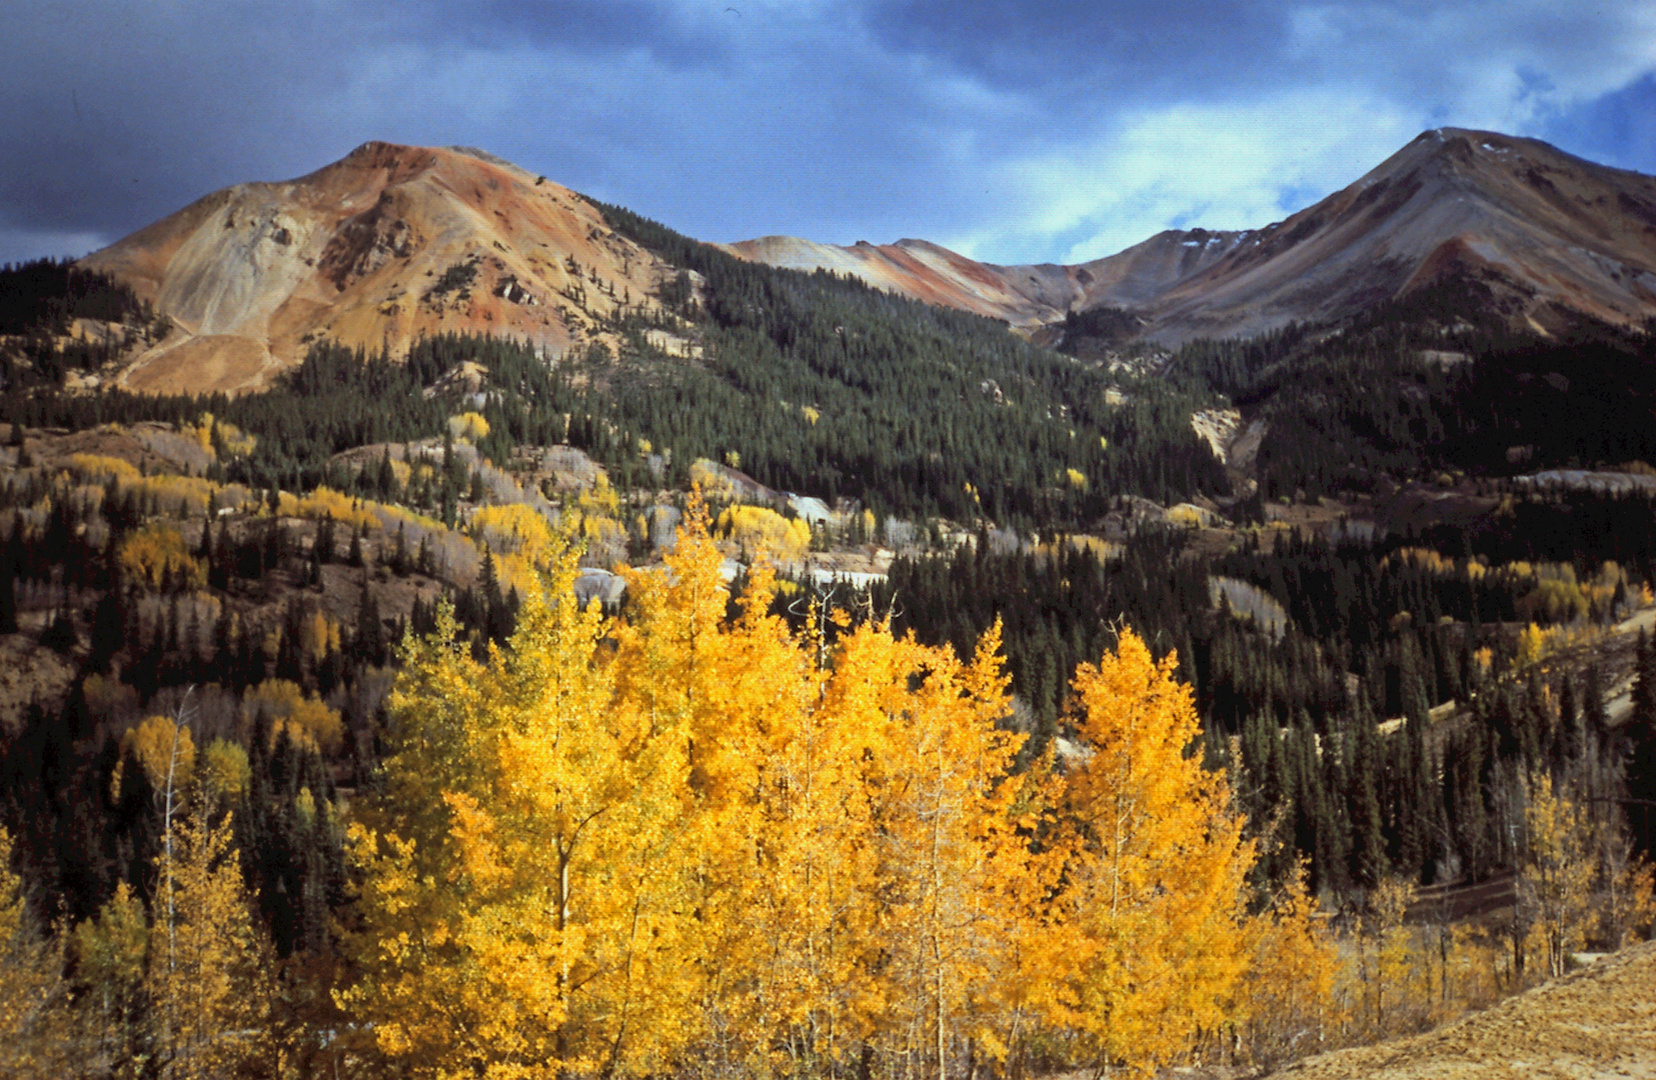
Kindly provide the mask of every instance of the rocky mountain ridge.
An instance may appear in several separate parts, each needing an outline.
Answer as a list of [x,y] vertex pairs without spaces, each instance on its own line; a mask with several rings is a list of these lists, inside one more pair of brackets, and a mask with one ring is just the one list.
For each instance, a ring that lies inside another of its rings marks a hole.
[[[777,236],[720,246],[741,258],[781,267],[833,270],[907,296],[998,318],[1040,342],[1072,349],[1085,336],[1173,345],[1196,338],[1251,336],[1295,322],[1332,322],[1442,286],[1462,304],[1544,335],[1580,316],[1631,327],[1656,316],[1656,178],[1581,161],[1536,140],[1442,128],[1424,133],[1356,182],[1278,223],[1243,232],[1166,231],[1113,255],[1083,264],[1004,266],[980,263],[922,239],[842,247]],[[658,293],[676,269],[608,227],[602,209],[573,191],[475,149],[406,147],[371,141],[331,165],[289,182],[243,184],[219,191],[81,261],[82,266],[114,275],[171,320],[172,332],[129,358],[117,384],[144,391],[251,390],[293,364],[318,339],[399,353],[418,337],[457,331],[510,336],[555,356],[611,339],[610,324],[624,310],[659,312]]]
[[976,262],[922,240],[841,248],[778,237],[729,245],[729,251],[770,264],[853,273],[875,285],[999,318],[1029,332],[1052,327],[1070,315],[1117,308],[1131,335],[1173,346],[1191,338],[1250,336],[1294,322],[1338,320],[1390,301],[1404,300],[1435,282],[1471,283],[1511,323],[1547,333],[1575,312],[1613,324],[1636,325],[1656,315],[1656,178],[1583,161],[1539,141],[1479,131],[1439,129],[1424,133],[1354,183],[1278,223],[1244,232],[1167,231],[1109,257],[1078,265],[1003,266]]

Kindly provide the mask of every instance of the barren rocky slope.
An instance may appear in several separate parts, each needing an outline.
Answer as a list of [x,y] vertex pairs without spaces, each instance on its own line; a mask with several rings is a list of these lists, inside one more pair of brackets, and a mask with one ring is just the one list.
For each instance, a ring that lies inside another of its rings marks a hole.
[[1656,1077],[1656,942],[1647,942],[1604,958],[1567,977],[1546,984],[1461,1021],[1425,1035],[1318,1056],[1274,1074],[1289,1080],[1472,1080],[1476,1078],[1559,1078],[1563,1080],[1621,1077]]
[[357,347],[401,349],[418,335],[460,331],[508,334],[559,354],[597,334],[596,323],[624,303],[642,304],[659,282],[660,261],[609,230],[598,210],[581,196],[482,152],[367,143],[332,165],[290,182],[241,184],[209,196],[81,261],[83,266],[115,274],[174,321],[175,332],[140,356],[120,378],[128,388],[161,391],[251,390],[300,358],[309,342],[323,337]]
[[846,248],[778,235],[724,246],[735,255],[771,265],[806,270],[823,269],[849,275],[917,299],[952,306],[1008,322],[1027,330],[1063,320],[1067,312],[1101,306],[1136,307],[1153,300],[1173,285],[1209,267],[1250,234],[1198,231],[1167,231],[1106,258],[1068,267],[1052,264],[1007,266],[979,263],[928,241],[907,239],[889,245],[857,244]]

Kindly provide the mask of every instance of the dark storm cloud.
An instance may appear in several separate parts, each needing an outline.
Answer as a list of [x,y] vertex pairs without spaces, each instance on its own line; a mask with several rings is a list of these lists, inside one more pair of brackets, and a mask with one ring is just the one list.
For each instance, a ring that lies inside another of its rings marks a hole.
[[[1283,18],[1277,4],[1175,0],[1152,5],[1112,3],[1064,2],[1030,5],[1011,0],[907,0],[883,0],[870,7],[869,24],[896,47],[942,57],[988,81],[1050,94],[1109,93],[1116,101],[1205,95],[1201,82],[1232,87],[1238,82],[1279,80],[1290,74],[1263,61],[1277,62],[1283,41]],[[1108,102],[1073,102],[1077,106],[1109,107]]]
[[1542,135],[1579,154],[1651,172],[1656,23],[1643,0],[1622,0],[1568,13],[1548,0],[1465,0],[1459,3],[1015,3],[1010,0],[622,0],[236,3],[93,0],[20,9],[0,42],[0,260],[97,247],[232,182],[293,177],[335,160],[365,139],[479,146],[583,191],[628,205],[694,235],[722,241],[781,231],[833,242],[924,236],[1000,262],[1083,258],[1105,253],[1173,224],[1256,227],[1346,183],[1428,125],[1460,124]]

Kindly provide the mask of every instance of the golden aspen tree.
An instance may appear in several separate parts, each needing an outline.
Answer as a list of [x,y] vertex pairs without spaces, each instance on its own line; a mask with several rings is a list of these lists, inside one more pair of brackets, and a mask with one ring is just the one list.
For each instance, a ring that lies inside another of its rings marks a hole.
[[1374,937],[1373,965],[1368,979],[1373,1000],[1372,1023],[1374,1032],[1384,1034],[1405,1030],[1413,1024],[1408,1011],[1417,998],[1412,992],[1416,971],[1423,958],[1413,946],[1411,930],[1406,921],[1407,912],[1417,899],[1418,889],[1414,881],[1388,875],[1378,883],[1369,897],[1369,927]]
[[42,934],[26,908],[21,877],[12,868],[13,844],[8,832],[0,827],[0,1076],[24,1078],[63,1076],[68,1070],[67,984],[62,979],[62,951],[58,944]]
[[508,650],[495,650],[485,666],[454,644],[452,613],[441,612],[436,636],[411,648],[391,706],[397,749],[386,765],[384,805],[351,835],[363,873],[354,950],[363,975],[340,999],[374,1024],[379,1049],[416,1075],[483,1073],[493,1076],[628,1075],[660,1070],[692,1032],[696,953],[685,938],[692,912],[685,868],[686,740],[682,723],[615,702],[611,668],[595,655],[609,627],[595,607],[581,612],[573,601],[574,551],[559,554],[545,590],[527,597]]
[[1200,731],[1189,688],[1174,680],[1175,657],[1155,663],[1141,638],[1124,630],[1115,653],[1080,668],[1075,678],[1076,735],[1086,755],[1058,783],[1058,838],[1065,852],[1061,891],[1054,900],[1038,968],[1049,972],[1054,987],[1044,1003],[1050,1025],[1073,1033],[1094,1063],[1144,1069],[1172,1060],[1189,1048],[1197,1030],[1219,1025],[1248,958],[1243,923],[1244,876],[1254,857],[1223,772],[1209,772],[1191,751]]
[[[826,673],[816,671],[783,620],[768,613],[774,598],[774,571],[763,561],[751,569],[738,620],[719,631],[718,676],[705,685],[706,715],[719,718],[718,728],[699,724],[702,767],[697,792],[700,905],[706,963],[707,1068],[740,1067],[757,1075],[813,1073],[838,1055],[847,1039],[867,1032],[850,1010],[861,986],[854,975],[867,947],[866,897],[873,884],[867,817],[855,804],[862,745],[848,726],[837,724],[821,704]],[[693,536],[683,536],[676,551],[716,560],[716,550]]]
[[149,1010],[149,1038],[158,1075],[173,1080],[233,1074],[242,1063],[259,1060],[264,1054],[269,1011],[268,944],[253,921],[228,819],[216,826],[205,820],[205,813],[192,813],[171,819],[171,841],[156,859],[157,880],[144,983]]
[[1269,910],[1249,923],[1250,962],[1237,1001],[1241,1041],[1248,1056],[1255,1064],[1270,1065],[1320,1050],[1339,1018],[1333,1007],[1335,982],[1339,969],[1339,946],[1334,933],[1319,913],[1307,885],[1308,868],[1303,859],[1273,898]]
[[97,916],[76,925],[71,941],[71,951],[82,1005],[98,1029],[98,1056],[103,1061],[131,1060],[139,1051],[141,999],[149,932],[143,904],[124,881],[119,884],[114,896],[104,904]]
[[1524,813],[1525,836],[1518,877],[1518,902],[1530,908],[1534,929],[1543,939],[1549,974],[1554,977],[1564,974],[1569,955],[1580,948],[1593,927],[1592,888],[1597,871],[1596,838],[1585,808],[1566,793],[1555,791],[1551,777],[1543,773],[1526,784],[1528,798]]
[[862,627],[844,648],[836,676],[870,684],[884,734],[864,767],[881,859],[879,870],[888,1003],[885,1018],[889,1047],[913,1060],[928,1061],[941,1080],[960,1049],[1004,1056],[1004,1040],[993,1024],[993,985],[1008,974],[1007,950],[1017,916],[1008,896],[1025,873],[1026,844],[1014,832],[1009,812],[1016,785],[1005,780],[1023,738],[995,726],[1008,711],[1007,679],[1000,667],[998,625],[985,634],[971,663],[962,663],[949,648],[929,649],[909,639],[892,643],[887,626]]

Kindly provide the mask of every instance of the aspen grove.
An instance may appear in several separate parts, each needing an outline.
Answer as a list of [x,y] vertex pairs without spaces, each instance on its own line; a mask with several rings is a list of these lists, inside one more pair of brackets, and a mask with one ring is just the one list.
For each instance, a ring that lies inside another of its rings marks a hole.
[[346,946],[359,975],[338,997],[376,1053],[408,1075],[513,1077],[686,1075],[964,1077],[1065,1063],[1148,1069],[1250,1026],[1288,1023],[1308,1003],[1249,991],[1255,958],[1293,956],[1300,985],[1327,990],[1335,965],[1333,942],[1303,901],[1250,916],[1245,877],[1255,858],[1223,772],[1202,767],[1191,693],[1133,632],[1075,676],[1074,752],[1061,764],[1050,752],[1021,768],[996,627],[968,658],[891,634],[888,621],[819,611],[840,624],[834,645],[771,614],[778,581],[760,565],[732,601],[699,503],[662,568],[631,572],[625,619],[575,604],[576,551],[568,545],[548,555],[544,588],[525,597],[514,636],[481,662],[454,641],[452,615],[440,615],[436,633],[406,644],[381,783],[349,834],[359,884]]

